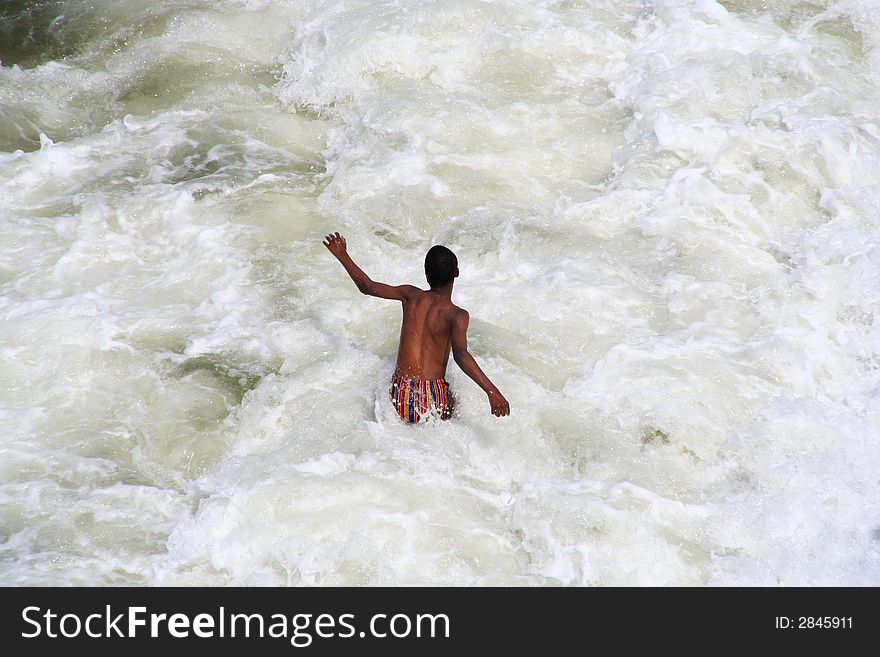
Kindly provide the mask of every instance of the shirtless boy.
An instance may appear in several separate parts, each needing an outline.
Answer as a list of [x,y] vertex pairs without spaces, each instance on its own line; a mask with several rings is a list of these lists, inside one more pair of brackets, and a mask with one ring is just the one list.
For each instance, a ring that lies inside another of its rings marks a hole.
[[451,417],[453,402],[445,377],[450,350],[456,363],[488,396],[492,414],[499,417],[509,415],[509,403],[479,367],[467,347],[468,313],[451,302],[454,279],[459,275],[457,259],[453,252],[444,246],[434,246],[428,251],[425,261],[425,272],[430,289],[426,291],[411,285],[393,286],[373,281],[356,265],[347,252],[346,239],[338,233],[325,236],[323,243],[340,262],[361,293],[377,297],[402,301],[403,316],[396,368],[391,384],[391,400],[399,416],[407,422],[417,422],[424,415],[435,410],[443,420]]

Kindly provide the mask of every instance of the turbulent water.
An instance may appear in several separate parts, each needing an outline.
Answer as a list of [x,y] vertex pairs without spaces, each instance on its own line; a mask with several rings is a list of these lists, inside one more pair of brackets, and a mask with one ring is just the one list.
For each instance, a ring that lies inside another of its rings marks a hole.
[[[8,585],[880,585],[880,5],[877,1],[547,0],[45,0],[0,4],[0,583]],[[338,229],[355,259],[376,281],[422,284],[426,248],[441,242],[458,253],[461,272],[452,299],[471,312],[470,350],[512,404],[510,418],[493,418],[485,394],[452,363],[447,377],[460,402],[454,419],[411,428],[395,418],[387,393],[397,348],[400,304],[362,296],[319,240]]]

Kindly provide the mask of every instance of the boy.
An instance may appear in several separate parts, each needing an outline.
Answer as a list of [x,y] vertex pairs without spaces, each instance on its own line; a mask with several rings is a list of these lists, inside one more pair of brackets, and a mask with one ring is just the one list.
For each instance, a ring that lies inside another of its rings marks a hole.
[[396,411],[403,420],[413,423],[432,410],[436,410],[443,420],[451,416],[454,402],[449,392],[445,376],[450,350],[458,366],[487,393],[492,414],[499,417],[509,415],[509,403],[479,367],[467,348],[468,313],[451,302],[454,279],[459,275],[457,259],[453,252],[444,246],[433,246],[425,257],[425,272],[430,289],[426,291],[410,285],[393,286],[372,281],[354,262],[348,254],[346,240],[338,233],[325,236],[323,243],[340,262],[361,292],[376,297],[401,301],[403,306],[403,316],[396,368],[391,385],[391,398]]

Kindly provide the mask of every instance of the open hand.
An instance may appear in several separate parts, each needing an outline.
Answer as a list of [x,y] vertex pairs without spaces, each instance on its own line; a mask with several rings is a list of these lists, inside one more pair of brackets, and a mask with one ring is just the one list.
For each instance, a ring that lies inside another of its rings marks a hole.
[[339,258],[347,252],[347,246],[345,238],[337,232],[336,233],[327,235],[322,242],[327,249],[336,257]]
[[508,401],[503,396],[500,392],[495,391],[488,393],[492,414],[499,417],[510,415],[510,409]]

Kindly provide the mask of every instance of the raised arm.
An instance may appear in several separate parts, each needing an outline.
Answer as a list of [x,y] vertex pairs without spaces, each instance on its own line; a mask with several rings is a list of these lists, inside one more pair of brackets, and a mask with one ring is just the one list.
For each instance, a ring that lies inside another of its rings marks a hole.
[[382,298],[403,301],[417,288],[409,285],[392,286],[374,281],[362,271],[347,253],[347,244],[344,237],[337,232],[326,236],[322,242],[327,249],[338,259],[357,287],[359,291],[364,294]]
[[467,331],[469,323],[469,316],[466,311],[462,310],[455,315],[452,321],[452,349],[454,360],[459,366],[488,396],[492,414],[499,417],[510,415],[509,404],[500,392],[480,368],[468,350],[467,343]]

